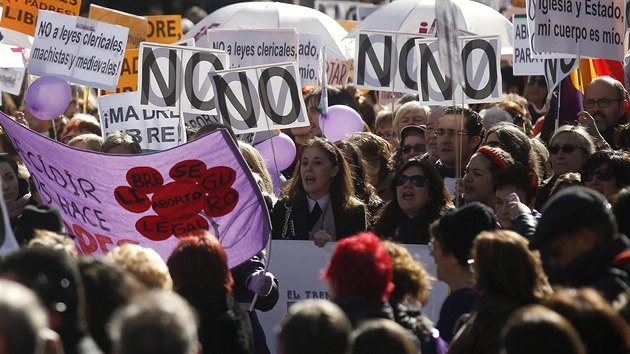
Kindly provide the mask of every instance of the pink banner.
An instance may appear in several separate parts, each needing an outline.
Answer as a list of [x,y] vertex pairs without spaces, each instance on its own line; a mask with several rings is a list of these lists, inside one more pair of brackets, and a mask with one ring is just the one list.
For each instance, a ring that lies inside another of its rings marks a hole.
[[270,229],[268,212],[263,199],[250,171],[226,131],[217,131],[200,139],[172,149],[151,154],[137,155],[109,155],[75,149],[33,132],[0,113],[0,123],[33,176],[35,187],[43,204],[54,204],[60,209],[68,232],[74,234],[79,251],[85,254],[102,254],[121,243],[130,242],[155,249],[163,258],[167,258],[178,242],[178,236],[197,229],[208,229],[219,238],[226,251],[230,267],[240,264],[264,248],[268,240]]

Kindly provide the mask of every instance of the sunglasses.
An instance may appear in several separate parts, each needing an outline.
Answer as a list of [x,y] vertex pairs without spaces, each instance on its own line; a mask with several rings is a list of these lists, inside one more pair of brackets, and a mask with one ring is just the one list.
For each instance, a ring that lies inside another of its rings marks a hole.
[[564,153],[569,154],[573,152],[577,149],[579,149],[585,152],[586,152],[586,149],[580,146],[578,146],[566,144],[566,145],[561,146],[557,145],[553,145],[548,148],[548,150],[551,154],[556,155],[561,149]]
[[426,152],[426,145],[424,144],[417,144],[413,146],[407,145],[401,148],[402,153],[407,154],[409,154],[411,151],[412,150],[419,153],[424,152]]
[[582,182],[588,182],[592,181],[595,177],[600,181],[609,181],[613,178],[615,177],[613,171],[610,169],[604,169],[595,171],[591,170],[585,170],[581,172],[581,178]]
[[410,176],[399,174],[401,175],[396,175],[394,182],[395,186],[398,187],[403,185],[408,181],[410,181],[413,186],[418,187],[424,187],[428,184],[428,180],[425,176],[421,175],[416,175]]

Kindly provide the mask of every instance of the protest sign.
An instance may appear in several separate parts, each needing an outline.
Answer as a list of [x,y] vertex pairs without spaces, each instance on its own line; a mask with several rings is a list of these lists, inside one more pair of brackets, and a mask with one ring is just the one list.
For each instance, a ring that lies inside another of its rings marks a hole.
[[127,44],[126,49],[137,49],[141,41],[147,40],[148,24],[147,18],[140,16],[130,14],[120,11],[111,9],[90,3],[89,18],[94,20],[126,27],[129,29]]
[[623,46],[625,23],[625,5],[624,0],[609,0],[605,1],[591,0],[560,0],[556,1],[527,1],[527,18],[532,46],[535,52],[545,52],[580,55],[584,57],[614,60],[622,60],[624,55]]
[[351,68],[351,61],[346,60],[334,59],[326,57],[326,73],[327,81],[328,85],[333,85],[346,86],[350,72]]
[[[273,309],[267,312],[261,312],[257,313],[266,335],[268,344],[272,353],[278,353],[275,349],[277,345],[274,328],[286,314],[288,309],[293,303],[307,299],[330,299],[329,286],[321,280],[321,271],[325,269],[336,246],[336,242],[330,242],[323,248],[316,247],[312,241],[274,240],[270,258],[269,270],[281,283],[279,300]],[[439,312],[443,302],[448,294],[448,286],[436,279],[436,266],[429,252],[428,245],[402,245],[407,248],[415,260],[420,262],[429,275],[433,276],[431,293],[428,302],[422,309],[423,314],[427,316],[436,324],[439,317]]]
[[212,73],[227,67],[229,62],[226,53],[221,51],[192,47],[158,44],[143,42],[140,48],[138,82],[140,90],[140,104],[145,105],[150,104],[154,106],[175,108],[182,113],[216,115],[213,91]]
[[345,20],[360,21],[366,18],[370,14],[380,7],[373,4],[357,2],[358,1],[328,0],[314,0],[314,8],[319,11],[320,11],[337,20]]
[[30,172],[43,204],[53,204],[60,209],[67,231],[75,235],[78,249],[82,254],[103,254],[118,244],[129,242],[152,248],[166,259],[178,242],[178,237],[195,230],[206,229],[218,237],[226,251],[230,267],[240,264],[259,252],[267,243],[270,230],[268,211],[260,191],[247,165],[226,131],[219,130],[192,142],[162,152],[140,155],[109,155],[76,149],[40,135],[0,114],[0,123]]
[[147,38],[147,41],[157,43],[170,44],[176,42],[181,39],[183,33],[180,15],[161,15],[159,16],[147,16],[149,27]]
[[[20,247],[16,239],[12,229],[11,224],[8,213],[8,209],[4,200],[4,198],[0,198],[0,216],[2,219],[3,224],[0,228],[0,256],[6,256],[14,252],[19,251]],[[2,180],[0,180],[0,190],[2,190]]]
[[362,89],[382,90],[409,93],[416,93],[418,89],[417,80],[417,54],[415,48],[415,39],[424,37],[417,34],[390,32],[360,31],[356,43],[356,54],[354,72],[355,87]]
[[318,85],[318,81],[320,78],[320,58],[321,36],[319,35],[304,33],[299,33],[298,58],[299,69],[301,85],[304,86],[314,86]]
[[102,90],[99,95],[105,95],[115,93],[129,92],[137,90],[138,76],[138,61],[139,49],[130,49],[126,50],[122,62],[122,66],[115,92]]
[[6,2],[3,7],[2,18],[0,21],[0,26],[7,28],[32,36],[34,36],[38,19],[38,14],[40,10],[47,10],[58,13],[67,15],[76,16],[80,15],[81,0],[41,0],[37,1],[31,0],[12,0]]
[[542,59],[534,58],[531,51],[527,23],[527,19],[525,15],[514,15],[512,20],[514,31],[513,73],[520,76],[531,75],[542,75],[544,72],[544,64]]
[[0,44],[0,91],[9,93],[15,95],[19,95],[21,90],[25,72],[26,70],[21,49],[3,44]]
[[271,64],[275,63],[297,61],[298,55],[298,35],[295,29],[212,29],[207,31],[207,37],[210,48],[220,50],[226,51],[230,58],[230,68],[235,68]]
[[571,72],[577,68],[579,63],[576,57],[567,59],[563,58],[549,59],[544,59],[544,74],[547,84],[548,92],[552,92],[556,86],[558,86],[562,80],[571,74]]
[[439,47],[437,39],[416,39],[416,44],[418,59],[418,85],[419,100],[422,104],[431,105],[444,105],[470,103],[501,102],[502,88],[502,82],[500,68],[500,45],[498,36],[487,37],[477,36],[463,36],[459,38],[461,42],[461,57],[464,73],[464,82],[453,87],[450,77],[446,77],[439,61]]
[[186,143],[186,136],[183,126],[180,112],[172,108],[165,108],[148,105],[140,106],[138,91],[129,92],[102,96],[98,97],[100,118],[103,138],[115,131],[123,131],[135,137],[143,150],[155,151],[164,150]]
[[28,66],[28,73],[43,76],[58,76],[71,82],[112,91],[116,89],[128,33],[127,28],[78,17],[59,14],[48,11],[40,11],[35,39]]
[[223,123],[232,127],[234,132],[240,134],[270,130],[310,126],[299,82],[299,75],[295,63],[281,63],[268,66],[251,67],[220,71],[213,75],[216,105]]

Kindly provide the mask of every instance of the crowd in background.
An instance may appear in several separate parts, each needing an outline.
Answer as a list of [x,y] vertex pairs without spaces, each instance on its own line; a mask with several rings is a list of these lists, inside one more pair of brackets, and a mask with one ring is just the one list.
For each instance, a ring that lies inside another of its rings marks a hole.
[[[575,117],[558,117],[544,77],[516,77],[506,65],[502,70],[504,96],[501,102],[466,106],[424,106],[411,94],[389,103],[379,102],[379,93],[348,87],[327,87],[328,106],[341,105],[353,108],[363,119],[365,128],[339,141],[328,141],[319,126],[321,88],[302,88],[311,126],[286,130],[298,148],[294,164],[274,177],[257,149],[233,137],[267,200],[275,240],[311,240],[316,247],[338,242],[324,274],[332,301],[305,301],[293,305],[277,329],[280,353],[622,353],[630,352],[630,145],[629,98],[623,83],[612,77],[597,77],[585,88],[581,112]],[[256,294],[256,310],[267,311],[275,306],[282,281],[265,270],[265,252],[230,270],[220,242],[206,231],[185,236],[166,262],[150,249],[135,245],[118,246],[105,257],[79,256],[71,236],[65,232],[58,209],[41,205],[30,175],[3,131],[0,140],[3,195],[16,237],[23,249],[0,261],[0,353],[270,353],[255,312],[246,311]],[[85,87],[73,86],[73,99],[64,115],[52,121],[37,120],[23,104],[23,97],[3,94],[2,111],[37,132],[75,148],[117,154],[143,153],[135,138],[121,131],[103,138],[93,93],[84,94]],[[436,277],[451,289],[434,324],[421,312],[431,290],[431,278],[401,244],[427,244],[437,268]],[[181,2],[155,3],[156,13],[180,11],[194,4]],[[186,133],[195,140],[222,125],[214,124]],[[105,1],[103,5],[143,14],[148,7],[137,11]],[[274,192],[274,180],[282,181],[280,194]],[[557,118],[573,123],[554,127]]]

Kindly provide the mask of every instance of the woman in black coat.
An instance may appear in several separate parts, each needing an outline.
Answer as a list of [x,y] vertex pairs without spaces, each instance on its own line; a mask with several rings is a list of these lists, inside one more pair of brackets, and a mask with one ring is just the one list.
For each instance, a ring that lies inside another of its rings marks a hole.
[[315,138],[306,142],[301,149],[294,177],[283,192],[284,197],[275,204],[271,217],[273,229],[272,235],[274,239],[282,239],[305,240],[313,239],[318,246],[323,246],[326,242],[338,240],[366,230],[366,209],[364,204],[354,197],[353,187],[349,167],[341,152],[334,144],[319,138]]

